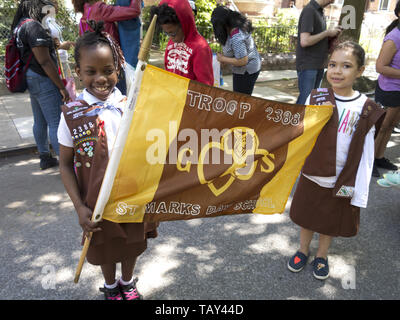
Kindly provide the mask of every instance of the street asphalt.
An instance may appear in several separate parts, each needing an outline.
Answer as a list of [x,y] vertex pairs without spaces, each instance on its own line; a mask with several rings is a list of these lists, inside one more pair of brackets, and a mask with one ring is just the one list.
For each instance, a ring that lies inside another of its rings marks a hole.
[[[370,188],[369,208],[361,210],[361,225],[359,234],[352,238],[336,238],[331,247],[329,257],[331,276],[325,282],[313,278],[311,264],[298,274],[291,273],[286,266],[288,259],[298,249],[299,229],[288,218],[289,200],[285,213],[267,216],[254,214],[161,223],[158,238],[149,240],[147,251],[139,258],[134,274],[139,277],[138,290],[149,300],[190,299],[266,300],[273,299],[398,299],[400,291],[400,257],[400,211],[399,188],[381,188],[373,177]],[[25,154],[0,159],[1,192],[0,239],[1,243],[0,260],[0,299],[77,300],[99,300],[103,298],[98,289],[104,282],[99,268],[85,263],[79,284],[72,283],[81,250],[81,233],[73,207],[65,191],[57,167],[40,172],[38,157],[33,154]],[[399,165],[400,156],[400,134],[394,134],[387,155]],[[318,238],[314,238],[311,252],[315,254]]]

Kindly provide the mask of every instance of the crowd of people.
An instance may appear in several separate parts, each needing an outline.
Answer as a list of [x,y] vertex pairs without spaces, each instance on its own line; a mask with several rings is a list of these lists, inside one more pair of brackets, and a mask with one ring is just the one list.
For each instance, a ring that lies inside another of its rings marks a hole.
[[[62,181],[78,215],[79,223],[85,236],[93,233],[87,257],[90,263],[100,266],[104,277],[104,286],[101,290],[107,300],[141,300],[133,273],[137,259],[147,248],[147,239],[157,237],[157,224],[151,223],[118,224],[108,221],[92,222],[91,218],[113,143],[126,103],[126,90],[123,66],[126,61],[135,68],[140,38],[140,17],[142,0],[117,0],[116,6],[95,0],[72,0],[76,12],[82,13],[79,28],[80,36],[75,43],[64,44],[74,46],[75,70],[85,89],[73,101],[59,73],[56,48],[61,46],[41,22],[56,6],[51,0],[21,0],[11,28],[11,32],[17,32],[18,42],[24,63],[32,56],[26,76],[34,118],[33,132],[40,158],[40,168],[45,169],[58,165],[58,161],[49,150],[48,137],[59,162]],[[291,206],[290,217],[300,228],[300,243],[297,251],[288,262],[288,268],[293,272],[300,272],[306,264],[309,254],[309,246],[314,233],[319,233],[319,246],[313,265],[313,275],[322,281],[329,276],[328,251],[334,237],[353,237],[359,232],[360,209],[367,206],[369,185],[373,174],[377,172],[377,167],[397,171],[396,166],[383,156],[393,128],[400,120],[399,96],[400,88],[400,26],[398,18],[388,29],[377,63],[377,70],[380,74],[376,91],[376,101],[385,106],[386,110],[352,87],[355,81],[365,70],[365,52],[359,44],[349,41],[338,44],[334,41],[342,31],[339,27],[327,30],[323,9],[334,0],[312,0],[302,11],[298,25],[297,66],[299,90],[298,104],[327,104],[335,106],[333,115],[321,133],[312,152],[305,162]],[[192,1],[162,0],[151,8],[151,16],[157,14],[157,22],[169,39],[165,51],[165,70],[213,86],[214,80],[211,47],[197,30],[195,22],[196,9]],[[261,58],[251,34],[253,25],[244,15],[225,6],[217,6],[212,15],[211,21],[216,39],[222,46],[222,52],[217,55],[218,62],[232,66],[234,92],[251,95],[261,68]],[[325,67],[330,89],[319,88]],[[83,128],[85,132],[85,139],[78,140],[74,132]],[[116,265],[121,262],[122,278],[116,279]],[[344,123],[342,114],[359,121]],[[394,10],[397,17],[400,13],[400,0]],[[21,21],[31,20],[21,26]],[[321,167],[321,159],[327,160]]]

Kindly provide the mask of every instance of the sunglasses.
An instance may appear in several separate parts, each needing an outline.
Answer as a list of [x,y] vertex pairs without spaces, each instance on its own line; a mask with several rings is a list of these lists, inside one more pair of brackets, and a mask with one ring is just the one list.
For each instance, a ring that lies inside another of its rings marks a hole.
[[168,32],[165,32],[164,30],[164,34],[169,37],[173,38],[176,37],[177,33],[178,32],[172,32],[174,33],[170,32],[172,33]]
[[175,32],[168,32],[164,31],[164,34],[169,37],[173,38],[176,37],[179,30],[179,27],[178,27]]

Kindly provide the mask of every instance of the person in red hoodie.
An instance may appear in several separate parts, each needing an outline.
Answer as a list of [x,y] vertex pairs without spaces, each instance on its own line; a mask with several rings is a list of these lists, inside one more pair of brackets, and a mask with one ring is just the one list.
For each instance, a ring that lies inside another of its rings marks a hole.
[[166,35],[170,37],[165,52],[165,70],[206,84],[212,86],[214,82],[212,63],[212,52],[207,42],[198,32],[196,26],[192,9],[188,1],[178,0],[162,0],[159,5],[151,7],[151,17],[157,13],[157,22],[161,27]]

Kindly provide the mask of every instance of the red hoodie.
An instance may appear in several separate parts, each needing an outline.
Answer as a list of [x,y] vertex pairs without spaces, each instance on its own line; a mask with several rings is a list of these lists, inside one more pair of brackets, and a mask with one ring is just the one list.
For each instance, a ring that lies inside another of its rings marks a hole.
[[187,0],[162,0],[159,4],[167,3],[170,7],[174,9],[181,24],[185,37],[183,43],[174,43],[171,39],[168,43],[165,53],[165,69],[171,72],[206,84],[212,86],[214,82],[212,64],[212,53],[207,41],[197,32],[193,13],[189,3]]

